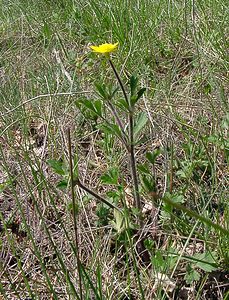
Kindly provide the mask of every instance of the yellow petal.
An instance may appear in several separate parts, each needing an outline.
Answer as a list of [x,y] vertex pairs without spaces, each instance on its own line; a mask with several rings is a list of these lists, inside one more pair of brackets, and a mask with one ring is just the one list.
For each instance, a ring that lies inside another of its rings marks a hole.
[[118,42],[114,44],[110,44],[108,43],[102,44],[98,46],[90,46],[90,47],[93,51],[94,52],[104,54],[108,54],[116,50],[118,46],[119,43]]

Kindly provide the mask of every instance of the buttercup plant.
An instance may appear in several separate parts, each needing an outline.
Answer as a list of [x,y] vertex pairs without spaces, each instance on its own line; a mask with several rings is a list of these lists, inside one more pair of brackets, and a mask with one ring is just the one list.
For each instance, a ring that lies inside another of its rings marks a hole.
[[[76,300],[136,299],[140,300],[185,298],[229,300],[228,278],[229,262],[229,221],[228,180],[229,144],[228,136],[229,122],[227,44],[225,40],[228,29],[227,1],[174,1],[172,6],[170,1],[88,1],[85,8],[85,1],[45,1],[44,6],[37,1],[2,1],[0,49],[1,56],[0,81],[0,289],[0,299],[31,299]],[[144,102],[141,96],[146,85],[147,90]],[[139,81],[132,75],[134,71],[139,77]],[[133,183],[137,177],[137,190]],[[109,35],[112,39],[104,40]]]

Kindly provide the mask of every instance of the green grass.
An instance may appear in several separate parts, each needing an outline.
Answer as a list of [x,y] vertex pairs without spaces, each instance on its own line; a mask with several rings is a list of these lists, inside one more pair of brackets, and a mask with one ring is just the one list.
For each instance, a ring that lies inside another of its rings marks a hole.
[[[127,0],[78,1],[70,0],[44,1],[0,0],[0,279],[0,299],[224,299],[228,299],[229,291],[227,280],[229,267],[228,144],[229,113],[228,106],[228,4],[226,0],[179,1]],[[111,101],[124,127],[125,135],[129,137],[128,113],[122,106],[123,94],[107,61],[91,52],[89,46],[119,41],[119,50],[111,57],[129,96],[129,80],[132,74],[138,77],[138,89],[146,87],[146,91],[135,106],[134,125],[136,144],[134,148],[142,207],[147,210],[141,218],[133,200],[134,187],[129,154],[123,142],[109,125],[115,122],[113,111],[108,101],[101,96],[101,86],[118,88]],[[69,144],[66,128],[70,129],[73,166],[72,176],[69,165]],[[79,176],[81,185],[74,187],[76,204],[71,192],[71,183]],[[103,203],[103,199],[120,209],[119,213]],[[148,252],[148,262],[140,250]],[[94,110],[101,106],[101,115]]]

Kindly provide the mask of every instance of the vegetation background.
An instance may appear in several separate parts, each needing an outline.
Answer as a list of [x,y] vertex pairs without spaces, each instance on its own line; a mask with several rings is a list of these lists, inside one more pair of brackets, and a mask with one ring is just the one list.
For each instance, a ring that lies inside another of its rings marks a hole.
[[[228,81],[228,31],[229,17],[227,0],[135,0],[55,0],[0,0],[0,238],[0,299],[195,299],[229,299],[229,266],[228,143],[229,114],[228,105],[229,86]],[[119,50],[111,57],[129,96],[131,75],[138,77],[138,89],[145,87],[146,91],[136,104],[134,118],[136,167],[143,211],[140,228],[138,223],[139,213],[133,201],[133,185],[127,151],[114,128],[116,123],[109,104],[103,96],[104,91],[116,91],[110,99],[127,130],[127,113],[123,106],[123,96],[112,70],[106,60],[91,52],[89,45],[98,45],[105,42],[119,44]],[[73,168],[69,166],[69,150],[68,127],[70,131]],[[82,182],[71,192],[71,180],[78,176]],[[105,198],[112,205],[123,211],[124,215],[104,203],[99,197]],[[144,258],[140,245],[149,257]]]

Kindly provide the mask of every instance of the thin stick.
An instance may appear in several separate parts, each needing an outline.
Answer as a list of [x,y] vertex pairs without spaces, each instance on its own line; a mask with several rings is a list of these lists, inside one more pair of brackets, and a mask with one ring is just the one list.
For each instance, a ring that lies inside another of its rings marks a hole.
[[77,262],[77,268],[79,280],[80,298],[82,300],[83,300],[82,282],[81,279],[81,263],[79,253],[79,248],[78,233],[77,222],[76,205],[74,187],[73,168],[72,157],[71,144],[71,140],[70,129],[69,127],[67,131],[68,141],[69,161],[70,172],[71,186],[71,192],[73,208],[73,218],[74,226],[75,238],[75,242]]

